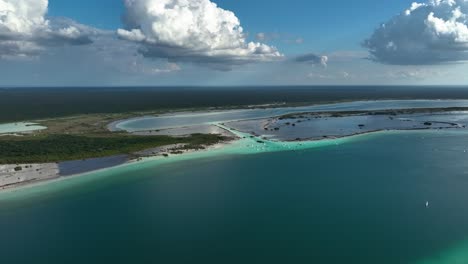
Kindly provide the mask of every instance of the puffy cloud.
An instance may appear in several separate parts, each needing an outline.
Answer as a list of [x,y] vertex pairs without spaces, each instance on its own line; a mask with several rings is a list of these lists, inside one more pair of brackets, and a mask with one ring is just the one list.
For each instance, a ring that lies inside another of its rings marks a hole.
[[371,59],[385,63],[401,65],[417,65],[442,63],[463,61],[468,59],[468,22],[467,18],[468,8],[468,0],[430,0],[425,3],[413,3],[411,7],[379,27],[368,40],[364,41],[364,46],[369,49],[371,55]]
[[311,53],[303,55],[302,55],[295,58],[294,61],[301,63],[306,63],[320,65],[324,67],[327,67],[328,61],[328,56],[322,56]]
[[283,57],[276,48],[257,42],[248,42],[238,19],[233,12],[222,9],[209,0],[125,0],[126,14],[124,19],[127,29],[119,29],[117,33],[121,38],[141,44],[140,53],[147,57],[158,58],[167,58],[173,61],[186,61],[207,64],[214,67],[229,67],[225,65],[241,64],[256,61],[269,61]]
[[66,19],[49,20],[45,18],[48,6],[48,0],[0,0],[0,57],[11,57],[36,55],[48,46],[54,46],[67,44],[72,45],[78,45],[90,43],[91,41],[89,37],[93,30],[87,27]]

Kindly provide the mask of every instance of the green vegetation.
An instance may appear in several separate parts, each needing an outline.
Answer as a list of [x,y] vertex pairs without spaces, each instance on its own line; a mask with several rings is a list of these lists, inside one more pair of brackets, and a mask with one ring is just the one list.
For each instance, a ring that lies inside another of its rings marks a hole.
[[38,163],[53,162],[101,157],[122,154],[129,154],[139,151],[152,148],[174,144],[186,144],[185,149],[200,149],[207,145],[211,145],[227,139],[227,138],[217,135],[196,134],[186,137],[152,136],[134,136],[122,134],[109,134],[105,136],[91,136],[52,134],[29,137],[25,138],[21,137],[3,137],[0,141],[0,164]]
[[468,99],[468,90],[457,87],[433,87],[429,90],[426,86],[416,87],[371,87],[356,86],[344,87],[317,86],[313,87],[272,87],[266,86],[264,87],[159,87],[151,88],[147,87],[93,88],[59,88],[0,88],[0,123],[79,115],[103,113],[121,113],[178,110],[185,109],[228,108],[247,107],[245,106],[278,103],[285,103],[285,106],[305,105],[344,101],[395,99]]
[[[158,136],[140,136],[132,135],[126,132],[112,132],[107,129],[107,125],[114,121],[140,115],[135,113],[110,113],[106,114],[87,114],[37,120],[35,122],[48,128],[19,136],[0,136],[0,164],[43,163],[85,159],[124,154],[132,155],[137,152],[159,147],[177,144],[185,145],[174,150],[172,154],[178,154],[187,149],[202,149],[206,146],[215,144],[228,139],[219,135],[205,134],[195,134],[184,137]],[[154,116],[160,112],[152,112]]]
[[[36,122],[43,126],[47,127],[47,130],[38,131],[37,133],[44,134],[62,134],[85,135],[111,135],[110,131],[108,131],[107,126],[110,123],[117,120],[121,120],[137,116],[139,115],[129,113],[125,114],[95,114],[72,116],[59,118],[55,118],[37,121]],[[151,114],[157,114],[156,112]]]

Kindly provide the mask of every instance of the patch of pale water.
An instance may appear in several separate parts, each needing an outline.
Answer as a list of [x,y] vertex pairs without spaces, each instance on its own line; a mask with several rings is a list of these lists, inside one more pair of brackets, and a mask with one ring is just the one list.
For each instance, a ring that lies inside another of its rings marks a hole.
[[34,131],[47,129],[47,127],[43,126],[40,125],[36,123],[26,122],[17,122],[19,123],[14,123],[0,124],[0,134],[10,134],[19,133],[30,132]]
[[464,107],[468,106],[468,100],[389,100],[385,101],[362,101],[310,106],[261,109],[234,110],[210,112],[201,112],[179,113],[156,116],[148,116],[135,118],[114,122],[108,127],[112,130],[123,130],[131,132],[138,131],[153,130],[200,125],[215,122],[224,122],[265,118],[294,113],[321,111],[337,111],[360,110],[373,110],[394,109],[419,108]]

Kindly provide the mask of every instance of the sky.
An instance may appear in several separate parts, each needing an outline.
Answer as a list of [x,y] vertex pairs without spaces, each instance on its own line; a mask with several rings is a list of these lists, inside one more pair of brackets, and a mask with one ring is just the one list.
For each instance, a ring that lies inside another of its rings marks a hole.
[[42,0],[0,0],[0,86],[164,86],[168,85],[225,86],[251,85],[462,85],[468,82],[468,0],[421,0],[417,2],[402,0],[389,1],[361,0],[348,1],[342,0],[315,1],[305,0],[274,1],[260,0],[243,1],[225,0]]

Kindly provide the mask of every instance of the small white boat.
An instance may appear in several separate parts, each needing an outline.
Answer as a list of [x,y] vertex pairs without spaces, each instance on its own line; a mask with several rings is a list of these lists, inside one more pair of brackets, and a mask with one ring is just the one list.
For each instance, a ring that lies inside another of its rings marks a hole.
[[427,201],[426,204],[426,208],[430,207],[429,206],[429,201]]

